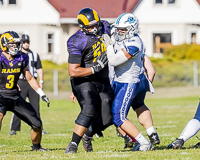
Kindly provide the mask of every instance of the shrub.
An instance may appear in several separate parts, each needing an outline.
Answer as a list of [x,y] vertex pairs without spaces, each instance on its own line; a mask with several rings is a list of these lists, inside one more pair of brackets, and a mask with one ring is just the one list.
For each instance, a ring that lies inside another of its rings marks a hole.
[[68,74],[68,65],[69,64],[65,63],[61,65],[58,65],[50,61],[42,61],[42,65],[44,70],[44,90],[47,91],[53,91],[54,85],[54,70],[56,70],[58,74],[58,90],[61,91],[71,91],[70,78]]
[[185,44],[181,45],[174,46],[166,49],[165,49],[163,53],[165,59],[166,58],[175,60],[192,59],[200,59],[200,45],[194,44],[189,44],[191,45]]
[[187,49],[186,53],[186,57],[184,58],[189,59],[200,59],[200,45],[189,45],[191,46]]

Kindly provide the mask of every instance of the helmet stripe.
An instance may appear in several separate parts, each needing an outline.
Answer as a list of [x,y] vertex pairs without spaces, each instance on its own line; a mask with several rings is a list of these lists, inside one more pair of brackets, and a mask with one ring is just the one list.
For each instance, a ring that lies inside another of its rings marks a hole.
[[116,24],[119,24],[119,22],[123,15],[124,17],[125,14],[129,14],[128,13],[124,13],[120,15],[116,21]]
[[11,33],[6,33],[2,35],[2,38],[6,38],[9,42],[13,42],[14,39],[13,38],[10,34]]
[[85,15],[81,14],[79,14],[77,18],[79,20],[80,19],[84,24],[85,25],[89,25],[89,21]]
[[93,11],[94,17],[97,22],[99,21],[99,17],[96,11],[94,9]]

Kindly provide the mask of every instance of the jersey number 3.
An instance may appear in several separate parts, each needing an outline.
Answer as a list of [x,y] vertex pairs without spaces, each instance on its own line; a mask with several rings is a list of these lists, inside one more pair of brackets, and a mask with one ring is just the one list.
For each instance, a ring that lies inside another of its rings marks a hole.
[[14,84],[14,75],[8,75],[7,78],[8,81],[9,79],[9,83],[6,83],[6,88],[11,89],[13,88]]

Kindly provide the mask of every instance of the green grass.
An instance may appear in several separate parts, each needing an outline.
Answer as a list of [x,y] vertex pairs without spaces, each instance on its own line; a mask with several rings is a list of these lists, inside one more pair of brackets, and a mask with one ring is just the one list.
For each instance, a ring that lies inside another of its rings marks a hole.
[[[51,150],[47,152],[32,152],[30,146],[31,146],[30,135],[30,127],[23,123],[22,124],[21,132],[17,132],[17,136],[9,136],[10,121],[11,117],[11,112],[8,112],[4,118],[2,128],[0,134],[0,159],[2,160],[27,159],[25,160],[34,159],[86,159],[136,159],[153,159],[157,160],[164,159],[198,159],[200,150],[191,148],[194,145],[199,141],[195,136],[185,143],[183,149],[179,150],[170,150],[166,149],[167,145],[180,135],[187,122],[194,116],[198,103],[198,97],[181,97],[183,98],[153,99],[147,99],[146,102],[152,113],[154,121],[154,126],[156,127],[162,143],[152,151],[144,152],[134,152],[129,149],[123,149],[124,144],[122,138],[117,137],[115,128],[113,125],[104,131],[104,138],[98,138],[94,137],[93,145],[94,153],[85,153],[82,147],[82,142],[80,143],[78,153],[76,154],[64,154],[65,149],[69,142],[70,142],[74,126],[74,122],[80,110],[77,102],[74,104],[68,100],[51,100],[51,104],[50,109],[46,107],[45,103],[41,102],[41,114],[43,121],[44,127],[50,134],[43,136],[42,142],[42,146]],[[146,132],[142,126],[137,122],[136,115],[131,109],[128,118],[135,123],[142,133],[147,137]],[[200,136],[198,133],[197,136]]]

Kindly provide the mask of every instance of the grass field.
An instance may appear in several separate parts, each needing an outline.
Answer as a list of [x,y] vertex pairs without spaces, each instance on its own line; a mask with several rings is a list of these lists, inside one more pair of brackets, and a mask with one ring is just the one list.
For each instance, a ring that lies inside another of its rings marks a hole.
[[[47,152],[32,152],[30,146],[31,146],[30,135],[30,127],[23,123],[22,124],[21,132],[17,132],[17,136],[9,136],[10,121],[11,117],[11,112],[7,112],[7,115],[4,117],[2,129],[0,133],[0,159],[2,160],[27,159],[25,160],[34,159],[84,159],[82,160],[91,159],[143,159],[152,159],[156,160],[165,159],[198,159],[200,151],[200,149],[196,149],[190,148],[199,141],[196,136],[187,141],[184,145],[183,149],[179,150],[170,150],[166,149],[167,145],[180,135],[187,122],[194,116],[198,103],[198,96],[191,97],[167,98],[147,98],[146,103],[151,110],[154,121],[154,126],[156,127],[162,143],[152,151],[144,152],[134,152],[129,149],[123,149],[124,144],[122,138],[117,137],[115,128],[113,125],[104,131],[104,138],[98,138],[94,137],[93,145],[94,153],[85,153],[82,146],[82,142],[80,143],[78,153],[76,154],[69,154],[65,155],[64,152],[66,147],[70,141],[74,125],[74,121],[79,111],[79,107],[77,103],[73,104],[68,100],[56,100],[52,99],[50,108],[46,107],[45,103],[41,102],[41,114],[43,121],[44,127],[50,134],[43,136],[42,143],[43,147],[51,150]],[[128,118],[135,123],[143,134],[147,137],[146,132],[137,121],[135,114],[131,109]],[[197,136],[200,136],[198,133]]]

